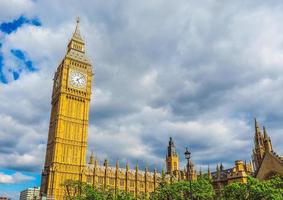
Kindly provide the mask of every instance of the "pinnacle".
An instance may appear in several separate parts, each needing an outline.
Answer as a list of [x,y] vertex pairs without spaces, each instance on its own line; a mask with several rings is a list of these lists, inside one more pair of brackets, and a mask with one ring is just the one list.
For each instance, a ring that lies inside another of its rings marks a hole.
[[76,22],[76,27],[72,37],[72,39],[77,39],[75,40],[83,41],[82,36],[81,38],[79,23],[80,23],[80,19],[81,18],[77,17]]

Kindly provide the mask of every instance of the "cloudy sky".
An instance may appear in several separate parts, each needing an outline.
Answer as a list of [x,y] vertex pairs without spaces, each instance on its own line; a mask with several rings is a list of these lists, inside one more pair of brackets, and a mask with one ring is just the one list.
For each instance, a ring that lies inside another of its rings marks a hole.
[[93,64],[94,78],[90,114],[88,155],[92,149],[99,160],[107,158],[112,165],[119,158],[122,167],[128,160],[132,167],[138,162],[142,168],[147,162],[151,170],[155,163],[160,171],[163,167],[168,139],[171,135],[175,141],[182,162],[180,166],[184,166],[183,152],[186,146],[192,151],[192,159],[198,168],[206,169],[208,164],[214,168],[217,163],[223,162],[224,167],[232,167],[235,159],[250,160],[253,142],[254,125],[253,118],[257,117],[261,125],[265,125],[272,139],[274,148],[279,154],[283,154],[282,144],[283,140],[283,25],[283,2],[275,0],[225,1],[201,0],[197,1],[187,0],[122,1],[112,0],[80,0],[50,0],[46,1],[32,0],[0,0],[0,7],[0,195],[6,194],[15,198],[22,189],[40,185],[40,173],[43,166],[49,121],[52,83],[53,74],[66,52],[66,46],[74,30],[76,17],[81,16],[81,32],[86,42],[87,53]]

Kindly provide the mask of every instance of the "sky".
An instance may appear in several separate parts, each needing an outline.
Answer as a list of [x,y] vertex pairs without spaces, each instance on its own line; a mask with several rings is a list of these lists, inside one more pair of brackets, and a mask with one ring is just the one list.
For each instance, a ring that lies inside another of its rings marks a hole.
[[283,128],[283,25],[283,2],[275,0],[226,1],[222,0],[181,0],[177,1],[169,0],[142,1],[132,0],[110,0],[106,1],[98,0],[50,0],[46,1],[32,0],[0,0],[0,173],[0,195],[7,195],[16,200],[21,190],[40,185],[40,174],[43,166],[49,122],[53,74],[66,52],[67,44],[75,28],[76,16],[80,17],[81,33],[86,43],[87,54],[93,64],[94,78],[92,85],[88,146],[88,156],[92,150],[100,162],[107,158],[110,164],[114,164],[118,158],[122,167],[128,161],[132,169],[137,162],[141,168],[147,164],[152,171],[155,164],[159,170],[165,167],[165,158],[169,137],[173,137],[183,168],[185,163],[183,153],[187,145],[192,153],[192,159],[198,169],[206,170],[208,164],[214,169],[217,163],[222,162],[225,168],[233,167],[235,160],[250,160],[253,146],[254,116],[258,119],[261,126],[265,126],[272,140],[274,150],[282,156]]

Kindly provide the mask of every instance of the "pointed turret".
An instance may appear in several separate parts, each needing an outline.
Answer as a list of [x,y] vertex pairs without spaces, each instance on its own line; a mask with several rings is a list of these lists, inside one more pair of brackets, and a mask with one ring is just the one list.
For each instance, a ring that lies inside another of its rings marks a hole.
[[135,167],[136,173],[139,169],[138,164],[137,162]]
[[68,51],[69,53],[72,49],[73,50],[84,53],[85,51],[84,44],[85,46],[85,44],[82,38],[80,33],[80,29],[79,25],[80,21],[79,18],[77,18],[76,23],[76,27],[74,32],[72,36],[68,45]]
[[254,118],[255,128],[256,131],[259,130],[259,126],[256,118]]
[[173,140],[171,136],[169,139],[169,143],[167,149],[166,163],[167,173],[170,174],[172,172],[179,170],[179,158],[177,154],[175,145]]
[[108,159],[105,159],[104,164],[105,168],[108,168]]
[[126,165],[126,170],[127,172],[130,168],[129,167],[129,162],[127,160]]
[[119,160],[117,160],[116,163],[116,169],[119,169]]
[[265,151],[270,152],[272,151],[272,145],[270,137],[269,137],[265,128],[266,127],[263,127],[264,133],[264,143]]
[[268,139],[268,136],[265,126],[263,126],[264,138],[264,139]]
[[217,178],[220,178],[221,173],[219,165],[217,164],[216,168],[217,174]]
[[169,157],[174,156],[176,156],[177,155],[175,145],[173,140],[171,136],[169,139],[168,152],[167,156]]
[[90,61],[85,54],[85,44],[82,38],[80,33],[79,22],[80,22],[78,17],[75,30],[71,38],[67,47],[67,52],[66,57],[70,58],[73,60],[79,61],[85,63],[83,64],[91,65],[91,63]]
[[77,17],[76,22],[76,27],[72,37],[72,39],[76,40],[80,42],[84,43],[84,42],[81,36],[80,31],[79,22],[80,24],[80,19],[81,18]]
[[211,175],[210,166],[208,164],[208,172],[207,170],[208,174],[208,178],[211,179],[212,176]]
[[224,169],[224,167],[221,161],[220,167],[220,171],[223,171]]
[[91,165],[95,164],[94,154],[92,150],[89,161],[90,166]]

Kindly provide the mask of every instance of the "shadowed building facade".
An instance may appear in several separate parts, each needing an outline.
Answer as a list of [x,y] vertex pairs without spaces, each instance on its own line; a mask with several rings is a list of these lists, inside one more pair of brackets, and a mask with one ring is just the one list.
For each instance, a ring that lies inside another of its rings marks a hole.
[[264,180],[269,178],[275,175],[279,175],[283,176],[283,157],[278,155],[273,149],[271,139],[269,136],[265,127],[263,127],[263,133],[262,131],[259,127],[258,123],[255,118],[255,127],[254,144],[253,155],[252,153],[253,162],[255,170],[255,176],[256,178]]

